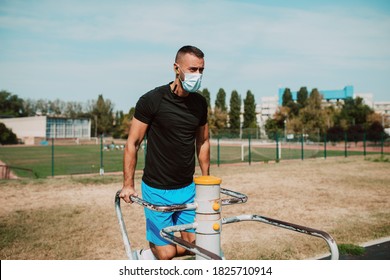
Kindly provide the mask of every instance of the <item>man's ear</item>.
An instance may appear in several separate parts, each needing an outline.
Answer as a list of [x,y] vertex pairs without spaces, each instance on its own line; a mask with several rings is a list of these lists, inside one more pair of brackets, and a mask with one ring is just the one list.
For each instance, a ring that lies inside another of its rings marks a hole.
[[179,74],[179,66],[175,63],[174,65],[175,73],[178,74]]

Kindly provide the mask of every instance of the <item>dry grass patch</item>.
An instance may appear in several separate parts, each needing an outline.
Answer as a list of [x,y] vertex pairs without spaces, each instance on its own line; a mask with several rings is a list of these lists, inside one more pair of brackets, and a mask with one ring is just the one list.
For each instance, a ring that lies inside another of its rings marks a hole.
[[[358,244],[374,239],[390,236],[390,166],[388,162],[366,161],[360,157],[321,160],[283,161],[278,164],[229,165],[211,168],[212,175],[222,177],[222,187],[247,194],[249,199],[246,204],[227,206],[223,208],[223,218],[243,214],[256,214],[327,231],[334,237],[339,244]],[[0,181],[0,259],[125,259],[126,257],[114,208],[114,197],[117,190],[121,188],[121,176],[72,177],[38,180]],[[243,222],[224,226],[222,234],[222,246],[227,259],[304,259],[328,252],[326,243],[320,239],[256,222]],[[138,205],[126,205],[122,203],[122,210],[133,249],[146,247],[143,209]],[[137,174],[136,183],[139,187],[141,174]]]

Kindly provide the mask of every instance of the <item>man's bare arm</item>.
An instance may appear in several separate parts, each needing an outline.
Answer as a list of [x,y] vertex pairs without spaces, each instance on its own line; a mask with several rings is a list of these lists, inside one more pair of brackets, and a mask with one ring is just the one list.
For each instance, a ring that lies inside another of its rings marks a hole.
[[209,175],[210,163],[210,147],[209,136],[209,132],[208,123],[203,126],[198,128],[196,138],[196,148],[198,160],[202,175],[205,176]]
[[138,196],[135,190],[134,182],[134,178],[137,161],[137,153],[145,135],[148,125],[140,121],[135,118],[133,118],[131,126],[125,148],[124,152],[123,165],[123,186],[121,191],[120,196],[126,203],[131,203],[130,197],[131,195]]

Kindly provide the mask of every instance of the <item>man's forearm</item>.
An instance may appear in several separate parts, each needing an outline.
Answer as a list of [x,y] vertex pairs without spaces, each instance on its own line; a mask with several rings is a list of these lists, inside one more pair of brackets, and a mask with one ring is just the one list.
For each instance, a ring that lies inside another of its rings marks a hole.
[[210,170],[210,143],[208,139],[201,144],[202,145],[197,146],[197,150],[198,160],[202,175],[205,176],[209,175],[210,173],[209,168]]
[[128,147],[127,145],[124,155],[123,166],[123,170],[124,178],[123,187],[129,187],[134,188],[134,177],[137,161],[137,149],[134,145],[129,145]]

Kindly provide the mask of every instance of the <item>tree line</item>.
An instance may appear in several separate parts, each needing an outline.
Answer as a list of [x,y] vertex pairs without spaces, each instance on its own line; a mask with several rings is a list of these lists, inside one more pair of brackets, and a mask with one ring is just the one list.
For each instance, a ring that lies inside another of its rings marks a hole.
[[[45,115],[54,117],[77,118],[86,118],[91,119],[91,136],[96,137],[102,134],[116,138],[127,138],[128,133],[135,110],[133,106],[128,112],[118,111],[114,111],[114,106],[110,99],[104,99],[103,95],[99,95],[97,100],[92,100],[84,104],[80,102],[66,102],[59,99],[51,100],[46,100],[42,99],[36,100],[19,98],[18,96],[4,90],[0,92],[0,118],[9,117],[24,117],[40,115]],[[209,107],[208,114],[210,130],[216,136],[220,130],[228,128],[236,134],[240,131],[241,122],[240,118],[242,101],[240,96],[236,90],[232,92],[230,100],[230,111],[226,102],[226,92],[221,87],[217,94],[213,110],[209,90],[206,88],[200,92],[206,99]],[[256,105],[254,96],[249,89],[244,100],[244,120],[242,126],[244,128],[257,128],[255,107]],[[9,135],[5,138],[12,138],[12,142],[16,141],[16,136],[12,136],[12,131],[8,131],[3,124],[1,135]],[[6,140],[2,140],[3,145]]]
[[324,100],[318,89],[314,88],[309,94],[306,87],[301,87],[297,94],[296,100],[294,102],[290,89],[286,88],[283,94],[282,100],[282,104],[273,117],[267,120],[265,126],[266,132],[269,138],[274,139],[277,135],[287,137],[285,134],[298,135],[306,135],[309,139],[317,141],[321,140],[326,135],[328,141],[360,141],[365,140],[380,141],[382,137],[386,135],[384,131],[382,115],[375,113],[373,109],[366,105],[361,97],[350,98],[332,103]]
[[[286,88],[283,94],[282,103],[273,116],[265,122],[265,132],[269,139],[274,139],[277,135],[285,137],[289,134],[294,135],[306,135],[309,139],[317,141],[323,135],[327,135],[329,141],[343,141],[347,135],[349,141],[362,141],[364,136],[369,140],[378,140],[384,132],[381,115],[374,112],[369,106],[365,105],[362,98],[348,99],[334,103],[325,102],[319,91],[315,88],[309,93],[306,87],[301,87],[297,94],[297,98],[294,102],[290,89]],[[126,139],[135,110],[133,106],[128,112],[114,111],[114,106],[110,99],[105,99],[100,94],[97,99],[89,101],[85,104],[78,102],[67,102],[57,99],[53,101],[40,99],[39,100],[23,99],[14,94],[3,90],[0,94],[0,117],[22,117],[40,115],[46,115],[55,117],[78,118],[91,118],[91,136],[96,137],[102,134],[116,138]],[[244,100],[236,90],[231,91],[228,107],[226,92],[222,87],[218,90],[214,104],[211,103],[211,95],[208,89],[204,88],[200,93],[205,97],[208,105],[208,116],[210,132],[213,137],[254,137],[258,129],[255,98],[251,91],[247,91]],[[0,125],[2,138],[7,137],[15,141],[11,131]]]

